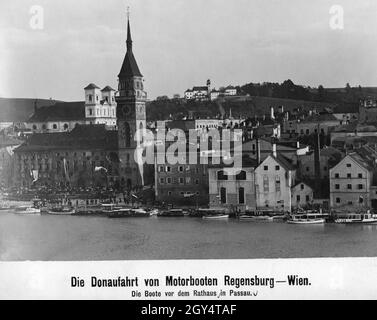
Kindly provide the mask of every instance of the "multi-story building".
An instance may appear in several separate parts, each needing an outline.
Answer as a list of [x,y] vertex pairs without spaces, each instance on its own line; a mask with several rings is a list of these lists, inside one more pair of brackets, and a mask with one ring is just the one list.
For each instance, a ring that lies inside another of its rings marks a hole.
[[243,157],[242,168],[236,168],[222,164],[223,165],[211,165],[208,167],[209,189],[209,206],[212,208],[217,208],[219,207],[226,208],[230,211],[244,212],[247,210],[255,210],[256,208],[255,188],[254,177],[254,171],[257,165],[256,161],[247,157]]
[[41,107],[35,109],[33,114],[27,122],[27,126],[32,132],[39,133],[65,132],[72,130],[77,124],[104,124],[108,130],[116,129],[116,113],[115,90],[108,86],[101,89],[92,83],[85,87],[85,101],[71,102],[56,102],[55,104]]
[[257,209],[272,209],[278,211],[290,211],[292,198],[291,188],[295,185],[296,175],[296,168],[290,163],[288,159],[276,152],[276,145],[274,145],[272,154],[267,157],[255,170],[255,181],[256,203]]
[[291,203],[292,209],[300,208],[304,207],[312,202],[314,197],[313,189],[308,183],[304,182],[300,182],[295,184],[296,185],[291,188],[291,196],[292,198]]
[[[376,199],[376,195],[371,193],[372,187],[376,185],[376,163],[377,153],[372,149],[366,146],[365,146],[347,155],[334,167],[330,171],[330,206],[334,209],[344,210],[353,209],[371,208],[372,204],[372,200]],[[375,200],[373,204],[375,205]]]
[[180,159],[179,163],[172,164],[167,161],[165,154],[163,155],[164,161],[158,162],[156,160],[162,156],[158,153],[156,154],[155,175],[155,197],[157,201],[168,204],[177,205],[190,205],[192,206],[199,205],[203,206],[208,204],[208,168],[207,164],[201,164],[200,158],[200,154],[196,152],[191,156],[197,158],[197,163],[193,164],[189,163],[190,154],[188,152],[184,155],[185,159]]
[[16,187],[47,186],[51,187],[58,186],[106,186],[115,184],[119,179],[118,139],[116,131],[110,131],[105,129],[105,125],[78,125],[71,132],[55,133],[37,133],[30,136],[26,142],[14,150],[15,154],[15,165],[14,184]]

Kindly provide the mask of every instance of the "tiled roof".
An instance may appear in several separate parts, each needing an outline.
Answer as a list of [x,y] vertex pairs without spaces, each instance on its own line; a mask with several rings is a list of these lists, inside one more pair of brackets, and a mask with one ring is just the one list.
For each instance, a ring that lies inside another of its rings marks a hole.
[[101,90],[102,92],[115,91],[117,90],[115,90],[111,87],[109,86],[107,86]]
[[292,163],[287,158],[282,155],[278,153],[276,158],[273,156],[274,159],[284,168],[289,171],[292,171],[296,169]]
[[93,89],[100,89],[98,86],[92,83],[91,83],[86,87],[85,86],[84,90]]
[[32,151],[36,152],[56,150],[81,150],[79,149],[88,150],[94,149],[105,150],[118,150],[118,131],[109,131],[105,129],[105,125],[77,125],[71,132],[55,133],[39,133],[31,135],[26,142],[16,149],[16,152],[28,152]]
[[59,121],[66,121],[85,120],[85,103],[83,100],[78,102],[60,102],[53,105],[39,108],[35,112],[27,122],[36,122]]

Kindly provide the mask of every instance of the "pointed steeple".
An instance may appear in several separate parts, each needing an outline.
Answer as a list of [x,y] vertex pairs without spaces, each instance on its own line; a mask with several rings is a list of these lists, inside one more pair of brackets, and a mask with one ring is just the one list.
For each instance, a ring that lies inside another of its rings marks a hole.
[[129,9],[128,7],[127,16],[127,42],[126,40],[127,46],[127,51],[132,51],[132,41],[130,25],[129,13]]
[[129,10],[127,13],[127,42],[126,40],[127,46],[127,52],[123,62],[121,70],[118,76],[121,79],[135,77],[142,77],[142,75],[139,69],[135,58],[132,51],[132,41],[130,23],[129,14]]

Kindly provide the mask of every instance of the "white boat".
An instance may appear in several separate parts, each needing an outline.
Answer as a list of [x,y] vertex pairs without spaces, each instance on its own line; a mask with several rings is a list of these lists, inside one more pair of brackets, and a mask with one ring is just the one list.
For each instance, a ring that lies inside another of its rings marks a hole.
[[325,224],[327,215],[321,213],[317,213],[313,212],[312,213],[307,212],[303,213],[293,214],[288,218],[287,223],[292,224]]
[[41,210],[33,207],[17,207],[14,209],[14,213],[19,214],[40,214],[41,212]]
[[272,216],[262,215],[254,215],[244,214],[246,215],[241,215],[239,216],[239,220],[244,221],[273,221],[274,218]]
[[229,218],[229,214],[224,214],[219,213],[215,214],[207,214],[202,217],[203,219],[208,220],[222,220],[227,219]]
[[335,223],[346,224],[361,224],[359,223],[366,224],[372,224],[377,223],[377,215],[373,214],[372,215],[369,211],[365,213],[354,213],[337,215],[335,219]]

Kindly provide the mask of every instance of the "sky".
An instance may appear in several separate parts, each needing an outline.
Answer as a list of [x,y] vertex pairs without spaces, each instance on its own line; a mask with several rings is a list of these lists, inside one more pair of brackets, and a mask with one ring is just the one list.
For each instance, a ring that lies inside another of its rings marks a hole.
[[[183,94],[185,90],[196,85],[205,85],[207,79],[211,79],[213,87],[245,84],[251,82],[281,82],[289,78],[295,83],[315,87],[321,84],[326,87],[344,87],[346,83],[364,86],[377,86],[377,1],[373,0],[226,0],[48,0],[0,0],[0,97],[37,98],[50,98],[67,101],[84,100],[84,86],[93,82],[102,88],[108,85],[117,88],[117,77],[126,51],[126,7],[130,6],[130,14],[134,53],[140,69],[145,79],[145,89],[150,99],[163,95]],[[330,28],[330,8],[334,5],[340,5],[344,11],[344,29],[334,29]],[[43,29],[33,29],[29,24],[34,15],[29,11],[34,4],[43,8]]]

